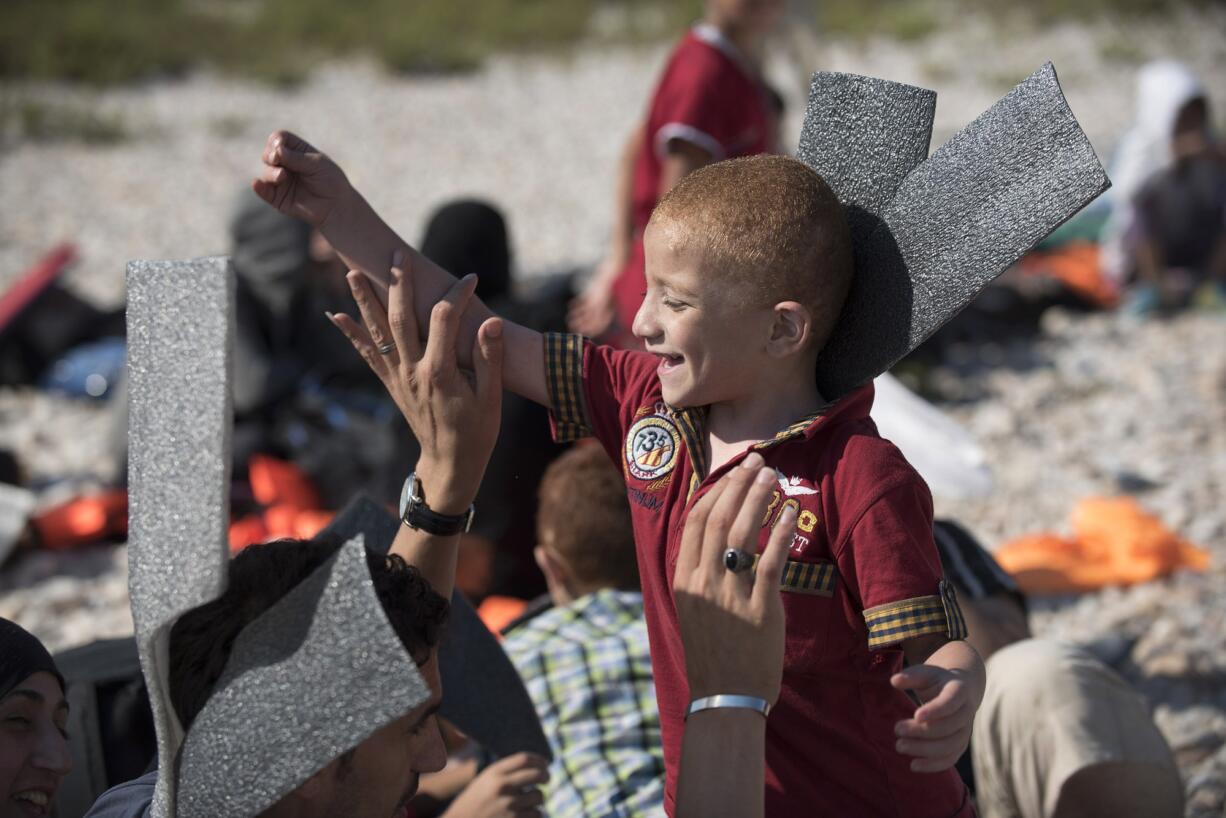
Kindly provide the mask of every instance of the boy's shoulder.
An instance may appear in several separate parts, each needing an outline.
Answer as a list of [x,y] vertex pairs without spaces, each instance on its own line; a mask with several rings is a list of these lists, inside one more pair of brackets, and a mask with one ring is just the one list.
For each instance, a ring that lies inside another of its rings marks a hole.
[[820,433],[811,440],[817,456],[809,461],[815,473],[809,478],[826,485],[824,504],[836,504],[844,514],[853,516],[892,492],[908,486],[925,495],[929,494],[927,485],[895,444],[881,436],[869,413],[873,394],[872,386],[866,386],[850,394],[833,407]]

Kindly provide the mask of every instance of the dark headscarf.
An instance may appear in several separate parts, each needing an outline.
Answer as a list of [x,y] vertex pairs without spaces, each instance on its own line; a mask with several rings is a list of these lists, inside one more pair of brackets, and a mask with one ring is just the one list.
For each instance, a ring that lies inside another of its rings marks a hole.
[[22,682],[37,672],[49,672],[59,681],[62,691],[65,687],[65,683],[51,656],[39,640],[21,627],[6,619],[0,618],[0,700]]
[[490,204],[477,200],[458,200],[442,206],[430,218],[421,246],[422,254],[459,278],[472,272],[479,276],[475,294],[486,303],[508,293],[511,285],[510,270],[510,253],[506,224],[500,212]]

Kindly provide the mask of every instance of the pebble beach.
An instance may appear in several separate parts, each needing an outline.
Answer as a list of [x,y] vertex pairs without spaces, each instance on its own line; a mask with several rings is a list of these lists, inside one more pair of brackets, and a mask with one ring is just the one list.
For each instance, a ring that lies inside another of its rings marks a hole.
[[[319,65],[296,88],[280,90],[202,71],[184,80],[97,92],[57,86],[10,86],[3,90],[65,105],[85,105],[122,123],[128,136],[111,146],[88,146],[69,139],[33,143],[7,132],[0,158],[0,287],[6,287],[55,244],[70,240],[80,254],[66,281],[78,294],[107,308],[123,304],[126,261],[225,254],[232,205],[257,169],[264,140],[274,128],[292,129],[333,155],[388,223],[416,242],[431,210],[453,197],[478,196],[495,202],[507,215],[520,279],[595,265],[606,246],[615,165],[622,143],[641,112],[667,51],[667,46],[592,46],[541,56],[497,56],[471,74],[397,78],[363,61]],[[978,439],[994,472],[995,491],[975,501],[937,498],[937,514],[958,519],[990,547],[1035,530],[1065,532],[1077,498],[1120,495],[1126,485],[1145,485],[1137,500],[1174,532],[1211,552],[1210,569],[1129,587],[1035,601],[1030,620],[1035,633],[1090,646],[1144,692],[1184,774],[1188,817],[1226,816],[1226,315],[1201,313],[1143,322],[1112,314],[1082,315],[1050,310],[1023,367],[1006,366],[973,375],[973,399],[942,407]],[[768,71],[787,103],[785,146],[797,144],[809,72],[818,68],[874,75],[938,90],[933,149],[1047,60],[1055,63],[1068,101],[1105,164],[1132,117],[1133,74],[1144,59],[1178,55],[1204,78],[1220,124],[1226,101],[1226,9],[1214,7],[1135,30],[1122,23],[1071,24],[1027,29],[976,18],[955,21],[921,42],[821,41],[778,51]],[[0,615],[28,627],[54,650],[130,632],[125,548],[121,546],[19,555],[0,569]],[[110,416],[104,404],[74,401],[25,389],[0,389],[0,448],[11,449],[34,481],[70,476],[77,487],[108,478]],[[62,499],[64,484],[39,493],[44,506]]]

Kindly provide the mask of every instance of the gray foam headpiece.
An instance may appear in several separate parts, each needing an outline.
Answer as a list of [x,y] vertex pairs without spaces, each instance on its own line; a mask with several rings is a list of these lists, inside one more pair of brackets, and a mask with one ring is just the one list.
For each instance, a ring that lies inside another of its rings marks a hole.
[[351,543],[286,597],[241,632],[216,691],[185,738],[168,693],[168,637],[179,615],[220,596],[226,583],[231,414],[230,379],[234,277],[226,258],[210,258],[183,262],[131,262],[128,268],[128,350],[131,405],[129,425],[130,585],[134,624],[158,734],[159,777],[153,805],[154,818],[258,815],[336,756],[429,698],[429,689],[381,610],[359,544]]
[[935,92],[853,74],[815,73],[797,157],[823,176],[845,206],[855,254],[855,276],[843,313],[818,361],[818,386],[825,398],[837,398],[888,369],[967,305],[990,281],[1109,186],[1105,172],[1063,97],[1053,66],[1049,63],[1034,73],[925,160],[935,111]]
[[[468,601],[459,591],[453,591],[448,621],[439,650],[439,671],[445,693],[439,714],[498,758],[527,750],[550,759],[552,753],[533,704],[518,673],[502,648]],[[402,524],[397,518],[368,497],[362,496],[351,501],[321,534],[342,541],[361,534],[371,551],[382,554],[387,553]]]

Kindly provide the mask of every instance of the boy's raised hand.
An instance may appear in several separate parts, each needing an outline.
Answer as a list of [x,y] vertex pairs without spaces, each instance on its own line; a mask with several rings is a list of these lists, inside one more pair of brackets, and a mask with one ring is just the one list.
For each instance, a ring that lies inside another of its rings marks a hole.
[[896,722],[897,752],[914,757],[910,768],[915,772],[939,772],[953,767],[968,746],[977,705],[967,680],[962,672],[928,664],[912,665],[892,676],[890,682],[896,689],[913,691],[923,703],[911,718]]
[[289,131],[279,130],[269,135],[262,158],[265,166],[260,176],[253,181],[253,190],[263,199],[282,213],[298,218],[316,227],[322,227],[336,209],[353,191],[348,179],[338,165],[307,142]]

